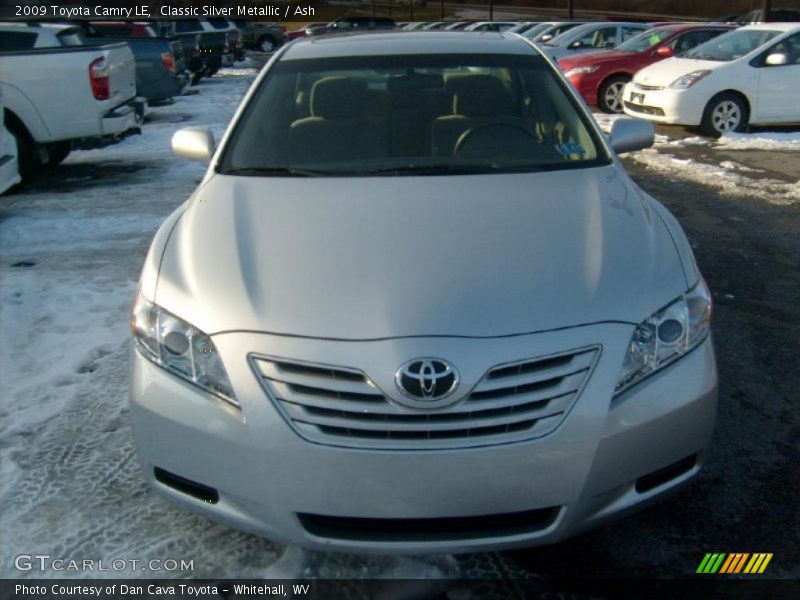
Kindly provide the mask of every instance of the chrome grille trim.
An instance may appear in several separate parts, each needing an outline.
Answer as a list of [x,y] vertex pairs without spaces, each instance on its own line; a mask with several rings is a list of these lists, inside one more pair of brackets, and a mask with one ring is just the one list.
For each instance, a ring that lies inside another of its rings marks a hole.
[[496,365],[488,369],[473,388],[455,404],[439,409],[417,410],[401,406],[384,393],[364,372],[354,368],[305,363],[301,361],[251,354],[249,361],[265,392],[287,422],[300,436],[314,443],[368,449],[416,450],[473,447],[508,443],[543,436],[554,430],[566,416],[588,381],[601,352],[599,345],[556,354]]

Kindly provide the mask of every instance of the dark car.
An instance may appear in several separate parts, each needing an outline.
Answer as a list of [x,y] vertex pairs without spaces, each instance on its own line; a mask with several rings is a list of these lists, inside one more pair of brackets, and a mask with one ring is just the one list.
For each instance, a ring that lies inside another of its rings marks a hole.
[[589,105],[597,106],[607,113],[621,113],[623,109],[622,102],[622,91],[626,83],[630,81],[635,73],[646,66],[688,50],[734,28],[723,24],[677,24],[657,27],[641,33],[613,49],[572,55],[562,58],[558,62],[567,77]]
[[286,39],[286,27],[272,23],[263,23],[251,21],[235,20],[230,22],[241,31],[243,46],[246,49],[253,49],[268,53],[272,52],[282,45]]

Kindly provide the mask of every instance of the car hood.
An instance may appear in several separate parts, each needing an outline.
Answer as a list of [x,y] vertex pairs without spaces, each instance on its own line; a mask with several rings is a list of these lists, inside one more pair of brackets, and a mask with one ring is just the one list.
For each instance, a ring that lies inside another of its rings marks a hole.
[[613,50],[601,50],[579,53],[576,55],[569,54],[559,60],[559,64],[565,71],[579,66],[590,65],[598,65],[618,61],[623,62],[633,57],[638,56],[639,53]]
[[198,190],[172,232],[162,258],[154,301],[208,333],[243,330],[337,339],[371,339],[423,335],[496,336],[538,331],[604,321],[639,322],[685,290],[686,280],[675,246],[662,220],[628,179],[611,167],[525,174],[410,177],[338,178],[257,178],[214,175]]
[[718,68],[722,63],[715,61],[710,61],[673,57],[661,61],[647,67],[639,71],[634,77],[634,81],[643,85],[666,87],[679,78],[694,71],[707,69],[712,70]]

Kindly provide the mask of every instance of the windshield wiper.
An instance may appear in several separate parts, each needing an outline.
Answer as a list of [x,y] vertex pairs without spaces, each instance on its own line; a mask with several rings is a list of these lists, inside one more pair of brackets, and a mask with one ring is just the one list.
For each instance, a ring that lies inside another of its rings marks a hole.
[[480,174],[511,171],[541,171],[539,167],[524,165],[519,166],[483,165],[452,165],[448,164],[416,165],[401,165],[372,170],[359,171],[356,175],[366,176],[376,174],[402,174],[435,175],[444,174],[453,175],[462,174],[466,175],[471,174]]
[[330,172],[301,168],[281,166],[275,166],[273,167],[257,167],[235,168],[226,169],[219,172],[220,174],[225,175],[256,176],[260,176],[265,177],[269,176],[288,177],[311,177],[332,175]]

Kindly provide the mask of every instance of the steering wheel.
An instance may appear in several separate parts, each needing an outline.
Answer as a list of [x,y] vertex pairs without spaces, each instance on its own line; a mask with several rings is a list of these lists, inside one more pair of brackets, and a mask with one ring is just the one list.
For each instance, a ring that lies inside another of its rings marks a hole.
[[472,159],[501,158],[523,159],[542,156],[544,148],[528,130],[521,124],[506,123],[487,123],[467,130],[461,134],[455,145],[453,155],[462,158]]

